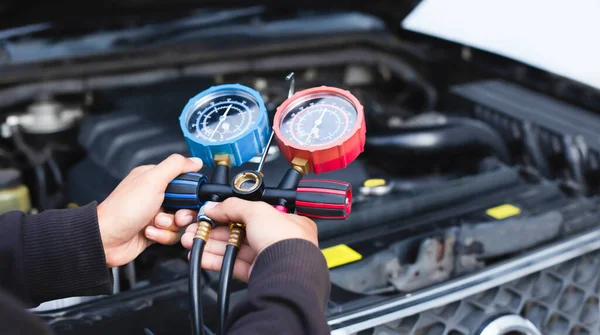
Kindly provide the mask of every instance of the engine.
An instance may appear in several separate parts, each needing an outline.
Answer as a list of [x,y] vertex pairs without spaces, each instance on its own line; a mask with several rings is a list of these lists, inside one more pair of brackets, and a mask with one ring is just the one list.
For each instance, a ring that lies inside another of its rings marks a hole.
[[[367,140],[364,154],[346,169],[311,177],[347,181],[353,186],[354,202],[352,213],[345,221],[317,220],[321,246],[330,266],[332,289],[328,315],[333,331],[366,334],[470,334],[500,313],[515,313],[533,322],[538,329],[551,330],[566,322],[565,333],[573,329],[599,329],[598,309],[589,321],[558,313],[567,302],[556,305],[544,301],[559,293],[536,293],[545,281],[568,287],[586,308],[597,304],[597,293],[588,294],[588,282],[578,281],[583,271],[571,277],[558,269],[535,268],[530,264],[547,260],[535,251],[558,245],[556,253],[573,250],[560,242],[598,227],[600,220],[598,196],[600,192],[600,116],[587,107],[575,105],[507,80],[473,75],[465,79],[449,69],[453,65],[420,58],[396,45],[350,42],[297,49],[189,65],[176,69],[154,69],[59,82],[32,89],[25,86],[9,88],[15,96],[1,106],[6,117],[2,129],[1,209],[18,209],[31,213],[48,209],[72,207],[103,200],[135,166],[158,163],[172,153],[190,155],[176,118],[188,99],[209,86],[222,83],[241,83],[261,92],[271,117],[288,95],[285,74],[295,71],[297,89],[326,85],[348,89],[363,103],[367,120]],[[136,325],[156,334],[188,331],[186,294],[187,252],[180,246],[155,246],[127,266],[113,269],[116,293],[110,297],[75,298],[47,303],[36,309],[61,334],[115,331],[115,324],[125,325],[123,315],[140,318]],[[271,147],[264,170],[266,186],[277,184],[289,166],[276,147]],[[460,289],[480,287],[481,296],[458,296],[435,311],[424,308],[423,301],[449,296]],[[480,286],[484,278],[498,278],[527,269],[535,272],[531,283],[507,280],[495,286]],[[206,307],[214,303],[217,274],[207,272]],[[244,284],[235,282],[232,303],[246,293]],[[587,256],[576,264],[598,262],[598,256]],[[257,163],[259,157],[239,168],[239,172]],[[551,323],[542,313],[560,315]],[[377,320],[373,313],[389,316]],[[494,302],[495,310],[484,308]]]

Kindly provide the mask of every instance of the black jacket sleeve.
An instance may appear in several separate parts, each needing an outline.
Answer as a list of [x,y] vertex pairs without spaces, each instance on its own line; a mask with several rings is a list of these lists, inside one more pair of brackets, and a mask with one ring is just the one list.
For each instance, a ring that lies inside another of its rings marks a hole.
[[51,331],[43,321],[35,315],[25,311],[26,307],[22,302],[18,301],[15,297],[4,291],[0,287],[0,334],[17,334],[40,335],[53,335]]
[[112,290],[112,278],[107,267],[97,221],[96,203],[74,209],[50,210],[34,215],[29,215],[16,211],[0,215],[0,287],[19,298],[30,307],[36,306],[43,302],[66,297],[110,294]]
[[330,281],[328,269],[323,254],[315,245],[307,241],[298,239],[292,239],[279,242],[265,249],[257,258],[248,283],[248,296],[234,307],[230,315],[226,326],[227,334],[308,334],[312,335],[329,334],[330,329],[326,321],[325,314],[330,291]]

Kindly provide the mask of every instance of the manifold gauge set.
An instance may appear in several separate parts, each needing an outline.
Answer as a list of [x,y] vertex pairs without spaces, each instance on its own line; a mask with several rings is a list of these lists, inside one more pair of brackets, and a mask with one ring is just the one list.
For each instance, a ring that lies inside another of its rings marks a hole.
[[[190,301],[192,309],[192,329],[194,334],[204,334],[201,303],[200,264],[202,253],[211,229],[218,224],[229,224],[230,236],[222,266],[218,297],[219,317],[217,333],[222,333],[228,310],[229,283],[231,279],[236,256],[245,232],[243,223],[217,223],[205,215],[202,206],[207,202],[220,202],[230,197],[235,197],[252,201],[264,201],[283,213],[293,213],[313,218],[344,219],[350,214],[352,203],[351,185],[340,181],[302,178],[310,172],[318,174],[344,168],[364,151],[366,132],[363,105],[349,92],[339,88],[324,86],[310,88],[294,93],[293,73],[286,77],[290,83],[288,98],[277,108],[272,124],[260,93],[249,87],[238,84],[225,84],[211,87],[191,98],[184,108],[179,119],[181,129],[192,155],[202,159],[204,163],[214,169],[210,178],[199,173],[182,174],[170,183],[166,191],[163,207],[170,209],[192,209],[198,211],[198,228],[190,256]],[[290,164],[289,169],[276,187],[265,187],[262,170],[268,150],[274,139],[281,153]],[[255,170],[243,171],[230,178],[230,169],[244,164],[257,156],[262,156]]]

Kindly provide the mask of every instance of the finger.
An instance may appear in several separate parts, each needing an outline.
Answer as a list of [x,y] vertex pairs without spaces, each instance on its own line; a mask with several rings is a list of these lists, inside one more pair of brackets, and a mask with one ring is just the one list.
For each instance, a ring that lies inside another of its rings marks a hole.
[[[209,238],[209,244],[211,240],[216,240],[226,242],[228,241],[230,232],[228,227],[224,226],[217,226],[210,231]],[[181,239],[182,245],[187,249],[191,249],[193,242],[194,237],[198,226],[197,224],[190,224],[186,229]],[[249,246],[248,241],[245,238],[241,244]]]
[[[217,226],[211,230],[210,235],[209,233],[209,238],[225,241],[227,241],[229,237],[229,231],[228,227],[222,226]],[[190,225],[186,228],[185,233],[190,233],[193,235],[195,234],[197,230],[198,224],[195,223]]]
[[185,230],[185,233],[191,233],[192,235],[195,234],[196,230],[197,230],[198,224],[193,224],[189,225]]
[[182,246],[186,249],[191,250],[191,249],[193,245],[194,233],[190,232],[185,232],[181,237],[181,242]]
[[175,219],[175,224],[179,227],[184,227],[190,225],[194,220],[197,215],[196,211],[185,209],[181,209],[183,210],[178,210],[175,214],[174,221]]
[[195,157],[187,158],[178,154],[173,154],[153,168],[145,173],[152,182],[157,182],[161,189],[164,190],[170,182],[180,174],[188,172],[198,172],[203,166],[201,159]]
[[[209,235],[209,239],[217,240],[222,241],[228,241],[230,233],[229,227],[225,226],[216,226],[218,227],[213,228],[210,233]],[[249,242],[245,238],[241,241],[243,246],[244,244],[249,246]],[[194,232],[195,234],[195,229]]]
[[198,224],[190,224],[186,229],[184,233],[181,238],[181,242],[183,247],[189,250],[191,250],[191,249],[193,245],[193,241],[197,230]]
[[[211,253],[217,255],[223,256],[226,250],[228,244],[226,241],[222,241],[211,239],[209,239],[204,250],[206,252]],[[238,253],[237,258],[247,262],[252,263],[256,257],[256,253],[247,245],[241,245]]]
[[230,231],[228,227],[226,226],[217,226],[211,230],[209,237],[211,239],[222,241],[227,241],[229,238]]
[[153,226],[147,226],[145,229],[145,235],[149,240],[165,245],[172,245],[176,243],[180,240],[181,236],[179,233],[167,230],[159,229]]
[[175,217],[173,214],[163,213],[159,213],[155,216],[153,224],[154,222],[154,224],[157,228],[172,231],[178,231],[181,229],[176,225],[175,224]]
[[[189,250],[192,248],[194,238],[197,230],[198,224],[191,224],[186,228],[185,232],[182,237],[181,240],[183,247]],[[224,241],[227,241],[229,236],[229,231],[227,227],[217,227],[212,229],[209,236],[209,240],[212,239]]]
[[[213,254],[205,252],[203,255],[201,263],[201,267],[206,270],[213,271],[220,271],[223,261],[223,256]],[[233,277],[242,281],[247,282],[248,280],[248,275],[251,265],[251,264],[243,260],[237,259],[234,265]]]
[[129,174],[129,176],[135,177],[140,175],[149,170],[155,167],[155,165],[144,165],[136,167],[134,169],[133,168]]
[[227,199],[221,203],[216,204],[214,207],[205,207],[205,211],[207,215],[214,220],[220,222],[238,222],[246,224],[250,224],[253,222],[260,222],[260,217],[274,216],[276,217],[282,214],[271,206],[263,202],[252,202],[233,197]]

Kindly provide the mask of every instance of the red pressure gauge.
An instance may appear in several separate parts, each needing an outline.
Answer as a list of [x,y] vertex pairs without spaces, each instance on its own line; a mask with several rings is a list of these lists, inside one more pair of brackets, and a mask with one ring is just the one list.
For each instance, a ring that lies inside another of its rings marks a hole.
[[278,108],[274,118],[273,127],[279,148],[286,159],[291,162],[295,158],[300,158],[308,160],[310,170],[317,174],[331,171],[345,167],[355,159],[363,152],[366,138],[366,130],[363,105],[350,92],[334,87],[321,86],[299,91],[289,98]]

